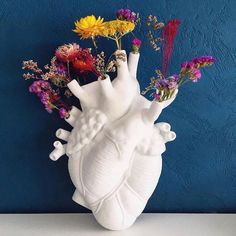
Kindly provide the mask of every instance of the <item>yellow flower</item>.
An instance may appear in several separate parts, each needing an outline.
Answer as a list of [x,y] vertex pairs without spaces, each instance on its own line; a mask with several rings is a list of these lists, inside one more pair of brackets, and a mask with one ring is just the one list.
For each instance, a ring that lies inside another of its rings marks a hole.
[[101,36],[108,37],[112,37],[119,38],[128,33],[134,30],[135,26],[136,25],[132,22],[127,21],[123,20],[117,20],[119,19],[115,20],[104,22],[104,26],[102,30],[101,28],[100,34]]
[[80,39],[93,38],[97,36],[100,35],[101,31],[104,27],[103,19],[104,21],[104,19],[99,16],[96,20],[96,17],[94,15],[88,16],[87,16],[75,22],[75,29],[72,31],[75,32],[82,38]]

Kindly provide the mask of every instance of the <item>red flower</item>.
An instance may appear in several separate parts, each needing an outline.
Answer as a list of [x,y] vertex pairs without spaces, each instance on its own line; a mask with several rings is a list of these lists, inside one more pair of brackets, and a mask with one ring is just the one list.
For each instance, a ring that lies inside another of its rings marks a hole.
[[162,42],[163,49],[162,68],[162,73],[166,78],[167,71],[171,56],[175,38],[180,24],[180,21],[177,19],[173,19],[168,22],[164,28],[162,34],[163,41]]
[[96,73],[95,67],[94,62],[95,64],[95,59],[92,55],[89,49],[81,49],[79,54],[76,59],[72,62],[72,64],[74,68],[75,69],[82,73],[87,72],[94,72]]

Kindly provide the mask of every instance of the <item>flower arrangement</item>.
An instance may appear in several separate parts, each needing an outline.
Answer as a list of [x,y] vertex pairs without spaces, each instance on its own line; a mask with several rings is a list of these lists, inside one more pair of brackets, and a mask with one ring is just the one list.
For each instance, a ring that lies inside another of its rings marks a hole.
[[142,93],[143,95],[147,93],[148,91],[152,90],[156,91],[150,95],[153,95],[157,101],[161,102],[170,99],[178,88],[188,81],[191,81],[195,83],[198,82],[201,77],[201,68],[206,67],[212,65],[215,61],[215,59],[211,56],[203,56],[201,57],[195,58],[188,62],[185,62],[181,64],[181,69],[179,73],[180,74],[175,74],[170,76],[166,78],[162,73],[160,70],[156,70],[157,78],[153,77],[151,79],[150,85],[147,87],[145,89]]
[[[138,54],[142,43],[140,39],[136,37],[133,31],[137,25],[141,20],[138,13],[135,13],[129,9],[121,9],[116,12],[116,19],[108,21],[101,17],[96,17],[92,15],[84,17],[76,21],[73,31],[79,36],[81,40],[88,39],[92,40],[94,48],[97,50],[98,46],[96,41],[98,37],[102,37],[115,41],[116,49],[108,58],[103,51],[94,55],[92,48],[81,48],[78,43],[65,44],[57,48],[53,57],[50,62],[50,65],[45,65],[43,69],[39,68],[38,64],[32,60],[24,61],[22,69],[29,71],[22,76],[27,80],[34,80],[30,86],[29,91],[37,95],[47,111],[51,113],[55,110],[57,110],[61,118],[65,118],[69,116],[69,112],[72,106],[70,98],[72,94],[67,88],[67,84],[75,78],[80,84],[85,82],[83,79],[92,74],[98,78],[105,79],[107,73],[115,72],[118,66],[117,61],[113,58],[125,59],[121,52],[122,46],[122,38],[126,35],[131,33],[134,36],[131,42],[133,54]],[[163,22],[158,21],[156,16],[149,15],[146,22],[148,28],[147,33],[147,38],[154,51],[159,51],[162,47],[162,70],[155,69],[156,76],[150,78],[150,84],[146,87],[142,93],[143,95],[151,91],[150,95],[157,101],[161,102],[172,98],[178,88],[189,81],[198,82],[201,77],[201,68],[209,66],[213,64],[216,60],[211,56],[203,56],[195,58],[190,61],[181,64],[180,72],[171,76],[167,76],[167,71],[171,56],[175,38],[177,34],[180,23],[178,19],[170,20],[165,26]]]

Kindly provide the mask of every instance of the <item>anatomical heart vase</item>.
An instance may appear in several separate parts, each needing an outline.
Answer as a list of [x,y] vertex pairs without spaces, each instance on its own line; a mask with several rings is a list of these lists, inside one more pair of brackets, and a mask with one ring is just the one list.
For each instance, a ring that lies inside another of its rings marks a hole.
[[[212,65],[215,60],[212,56],[203,56],[194,58],[181,64],[179,73],[167,77],[167,70],[180,21],[176,19],[171,20],[165,25],[157,20],[156,16],[150,15],[147,19],[146,24],[148,28],[147,34],[149,43],[155,52],[162,48],[162,70],[155,69],[155,76],[150,77],[150,84],[141,92],[137,77],[137,71],[140,54],[141,40],[135,37],[132,41],[132,52],[127,56],[126,51],[121,49],[121,40],[124,35],[131,33],[140,22],[138,15],[128,9],[121,9],[117,11],[116,20],[106,21],[101,17],[87,16],[75,22],[74,32],[82,39],[91,39],[97,52],[94,56],[92,48],[82,48],[78,43],[65,44],[58,47],[50,63],[40,69],[36,61],[30,60],[23,62],[23,68],[29,72],[22,75],[27,80],[33,81],[29,88],[30,92],[37,95],[48,113],[55,111],[73,127],[68,131],[61,128],[56,131],[56,136],[58,140],[54,142],[54,148],[49,157],[55,161],[65,154],[68,156],[68,166],[71,179],[75,187],[73,200],[91,211],[99,224],[110,230],[121,230],[130,227],[142,212],[158,183],[162,168],[162,153],[166,150],[165,143],[175,140],[176,136],[168,123],[155,123],[162,111],[174,101],[181,86],[187,82],[197,83],[201,77],[201,68]],[[103,51],[99,51],[96,38],[101,37],[115,41],[116,49],[108,58]],[[80,106],[76,107],[72,104],[74,95],[79,100]],[[96,78],[89,83],[84,81],[92,76]],[[143,96],[149,92],[150,101]],[[162,28],[162,32],[159,36],[155,35]],[[115,72],[115,76],[109,76]]]
[[73,196],[73,200],[92,211],[96,219],[100,224],[109,229],[116,230],[123,229],[131,226],[144,209],[147,202],[156,187],[161,172],[162,164],[161,154],[165,151],[165,143],[175,139],[175,133],[170,131],[170,125],[166,123],[153,124],[164,108],[172,102],[174,98],[164,102],[160,103],[156,101],[150,102],[140,94],[139,84],[136,78],[136,73],[139,56],[139,54],[130,53],[129,57],[129,61],[118,61],[118,76],[111,82],[109,76],[81,87],[75,80],[70,82],[68,86],[71,91],[76,97],[80,99],[82,111],[73,106],[69,118],[65,120],[70,123],[73,128],[71,132],[61,129],[57,130],[56,136],[60,139],[68,142],[63,146],[59,140],[54,143],[55,150],[50,154],[50,159],[57,160],[61,155],[66,154],[69,158],[68,165],[71,178],[76,188],[75,192]]

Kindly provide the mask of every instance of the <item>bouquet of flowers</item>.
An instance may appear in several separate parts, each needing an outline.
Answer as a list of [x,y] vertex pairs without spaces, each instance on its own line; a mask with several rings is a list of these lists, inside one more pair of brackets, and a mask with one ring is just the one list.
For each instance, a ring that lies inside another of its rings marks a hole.
[[[82,48],[78,43],[64,44],[56,49],[55,54],[51,60],[50,65],[45,65],[44,70],[40,68],[37,63],[32,60],[24,61],[22,68],[29,71],[22,76],[27,80],[34,80],[30,86],[29,91],[36,94],[40,99],[46,109],[50,114],[54,110],[58,111],[61,118],[69,117],[69,112],[72,106],[70,98],[72,94],[67,88],[67,84],[75,78],[80,84],[84,84],[85,79],[89,74],[93,74],[98,78],[105,79],[107,73],[115,72],[118,65],[114,57],[125,60],[122,51],[122,38],[128,34],[133,34],[132,47],[133,53],[138,53],[142,43],[140,39],[135,36],[134,32],[137,25],[142,23],[139,14],[135,13],[128,9],[119,9],[116,14],[116,19],[109,21],[105,21],[99,16],[98,18],[93,15],[84,17],[76,21],[74,30],[72,31],[79,35],[81,40],[87,39],[91,39],[96,50],[99,48],[96,41],[98,37],[102,37],[115,41],[116,49],[108,58],[103,51],[94,55],[92,48]],[[167,76],[167,71],[171,56],[175,37],[177,33],[180,22],[178,19],[171,20],[165,25],[157,20],[156,16],[149,15],[146,22],[148,27],[147,34],[147,38],[151,46],[155,51],[159,51],[162,47],[162,70],[155,69],[156,76],[150,78],[150,84],[142,93],[143,95],[152,90],[150,94],[156,101],[161,102],[171,98],[175,95],[177,89],[188,81],[198,82],[201,77],[201,68],[212,65],[215,60],[212,56],[203,56],[195,58],[190,61],[182,63],[180,71],[178,74]],[[158,36],[158,31],[161,31]]]

